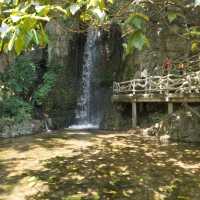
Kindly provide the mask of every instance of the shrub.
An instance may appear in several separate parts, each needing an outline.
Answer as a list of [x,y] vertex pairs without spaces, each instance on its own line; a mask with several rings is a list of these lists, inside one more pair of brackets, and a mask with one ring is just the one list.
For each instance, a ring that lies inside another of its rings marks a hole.
[[43,76],[39,78],[39,68],[28,58],[23,56],[16,59],[15,63],[8,67],[8,68],[4,74],[1,74],[0,81],[0,118],[14,118],[16,122],[22,122],[23,120],[31,118],[34,106],[38,105],[42,106],[50,92],[53,88],[57,79],[57,75],[60,71],[61,67],[57,66],[49,66],[47,72],[43,74]]
[[1,117],[8,118],[13,118],[15,121],[20,123],[21,122],[27,119],[30,119],[32,114],[32,106],[28,103],[18,97],[14,96],[6,98],[3,102],[0,103],[2,104]]
[[35,91],[34,96],[33,98],[36,103],[36,104],[41,105],[43,104],[45,99],[48,95],[50,91],[51,91],[55,84],[57,76],[55,72],[53,71],[49,71],[45,73],[43,77],[43,83],[39,86],[37,90]]
[[14,64],[10,66],[3,76],[3,80],[6,87],[10,89],[14,94],[23,98],[23,99],[27,99],[30,98],[31,92],[33,89],[35,85],[36,79],[37,81],[37,76],[36,65],[29,60],[28,58],[24,57],[18,57]]

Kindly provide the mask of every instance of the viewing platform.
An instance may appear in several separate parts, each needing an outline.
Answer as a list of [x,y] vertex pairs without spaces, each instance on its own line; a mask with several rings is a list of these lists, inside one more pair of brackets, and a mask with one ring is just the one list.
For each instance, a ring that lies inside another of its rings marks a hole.
[[168,113],[173,113],[173,103],[193,103],[200,102],[200,71],[189,73],[181,75],[170,74],[163,76],[148,76],[123,82],[113,82],[113,91],[112,102],[121,102],[132,103],[132,124],[135,128],[137,124],[137,102],[159,102],[168,103]]

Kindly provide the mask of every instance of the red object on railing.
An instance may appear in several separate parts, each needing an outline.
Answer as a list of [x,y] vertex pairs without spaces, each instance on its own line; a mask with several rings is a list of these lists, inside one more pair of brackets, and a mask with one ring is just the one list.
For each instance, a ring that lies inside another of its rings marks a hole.
[[164,61],[163,64],[163,69],[169,71],[172,67],[172,60],[171,59],[167,57]]

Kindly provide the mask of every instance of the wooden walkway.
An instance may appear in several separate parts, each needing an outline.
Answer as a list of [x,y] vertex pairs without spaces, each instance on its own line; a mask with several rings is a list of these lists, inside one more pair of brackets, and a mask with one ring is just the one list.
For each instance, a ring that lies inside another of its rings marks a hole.
[[200,102],[200,71],[196,71],[198,72],[194,72],[182,75],[169,74],[165,76],[148,76],[146,77],[123,82],[113,82],[113,91],[112,102],[128,102],[132,103],[132,115],[133,127],[137,126],[137,102],[164,102],[168,103],[168,113],[173,113],[173,103],[189,103]]

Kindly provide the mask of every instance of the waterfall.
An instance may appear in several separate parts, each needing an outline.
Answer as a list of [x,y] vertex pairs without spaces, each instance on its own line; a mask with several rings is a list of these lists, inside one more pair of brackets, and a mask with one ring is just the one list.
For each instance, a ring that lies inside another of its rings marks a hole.
[[48,133],[52,132],[49,128],[48,123],[45,119],[44,123],[46,132]]
[[81,94],[79,99],[77,103],[77,108],[75,112],[75,124],[69,127],[72,128],[77,129],[98,128],[99,124],[99,122],[98,115],[94,113],[95,111],[93,104],[94,106],[95,97],[94,99],[92,84],[96,59],[98,49],[96,44],[98,39],[100,36],[100,31],[89,28],[87,35],[87,40],[85,45],[84,54],[84,62],[82,72],[82,78],[80,86],[81,86]]

